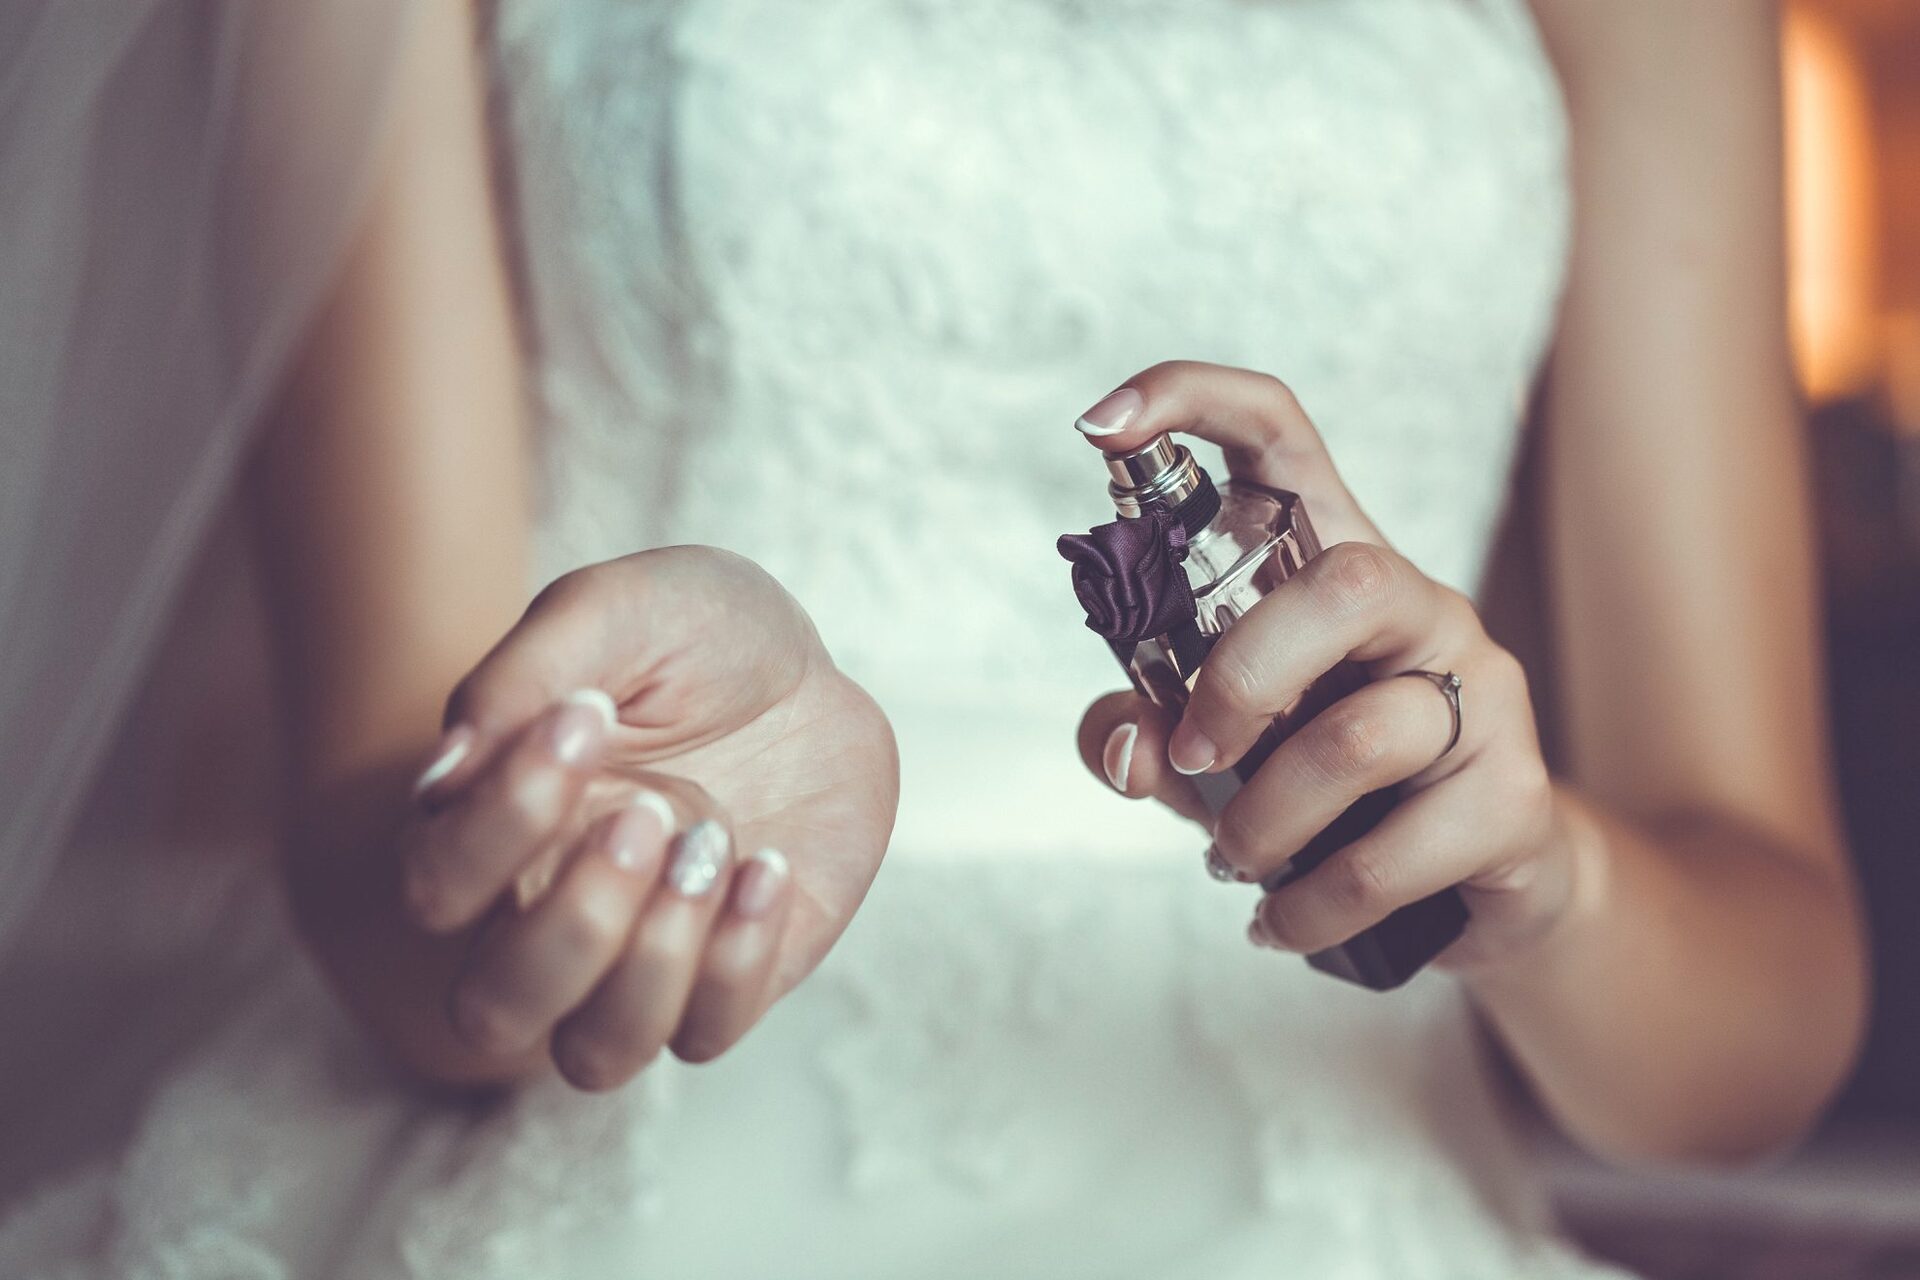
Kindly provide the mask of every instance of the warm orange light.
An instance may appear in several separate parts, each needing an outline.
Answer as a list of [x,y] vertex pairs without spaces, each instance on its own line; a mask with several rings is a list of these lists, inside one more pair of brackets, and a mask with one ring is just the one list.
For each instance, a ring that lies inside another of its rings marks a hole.
[[1874,170],[1872,118],[1865,78],[1856,50],[1836,22],[1800,3],[1788,5],[1785,34],[1786,142],[1791,319],[1796,361],[1809,398],[1824,400],[1860,393],[1874,382],[1878,357]]

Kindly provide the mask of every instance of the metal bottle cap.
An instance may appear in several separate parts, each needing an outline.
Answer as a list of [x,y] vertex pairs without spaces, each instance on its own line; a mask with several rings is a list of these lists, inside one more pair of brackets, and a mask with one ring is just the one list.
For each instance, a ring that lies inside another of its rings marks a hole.
[[1146,504],[1162,501],[1168,509],[1178,508],[1208,483],[1205,473],[1194,460],[1188,449],[1175,443],[1169,435],[1161,434],[1128,453],[1103,453],[1111,478],[1108,488],[1117,512],[1122,518],[1138,518]]

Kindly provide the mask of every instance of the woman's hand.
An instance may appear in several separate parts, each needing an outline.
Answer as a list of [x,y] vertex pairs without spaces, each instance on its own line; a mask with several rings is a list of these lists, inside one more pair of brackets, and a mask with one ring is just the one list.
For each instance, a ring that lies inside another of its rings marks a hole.
[[418,925],[438,934],[478,927],[447,1004],[455,1029],[479,1054],[502,1059],[547,1048],[563,1075],[580,1088],[605,1089],[626,1081],[667,1046],[686,1060],[708,1060],[726,1049],[825,955],[861,900],[884,852],[897,798],[897,768],[890,728],[872,700],[835,668],[800,606],[753,564],[710,548],[680,547],[643,553],[569,574],[552,585],[451,698],[445,737],[418,786],[421,813],[404,840],[404,895]]
[[[1250,934],[1256,942],[1306,954],[1339,945],[1410,903],[1458,884],[1473,913],[1467,932],[1443,959],[1456,965],[1502,955],[1549,929],[1571,900],[1573,856],[1557,822],[1555,796],[1539,748],[1525,677],[1517,661],[1489,638],[1469,600],[1426,576],[1388,545],[1340,480],[1315,429],[1285,386],[1266,375],[1179,361],[1157,366],[1132,379],[1082,418],[1081,429],[1103,450],[1126,450],[1166,431],[1189,432],[1224,446],[1231,474],[1301,494],[1326,549],[1222,635],[1200,671],[1179,723],[1135,693],[1112,694],[1091,707],[1079,735],[1087,765],[1126,795],[1152,796],[1205,821],[1187,775],[1225,770],[1318,678],[1345,658],[1360,663],[1375,681],[1325,708],[1282,743],[1217,818],[1210,857],[1216,870],[1249,881],[1265,881],[1353,802],[1369,792],[1400,784],[1405,796],[1386,819],[1306,876],[1261,899]],[[1448,751],[1455,721],[1447,696],[1422,671],[1460,676],[1461,736]]]

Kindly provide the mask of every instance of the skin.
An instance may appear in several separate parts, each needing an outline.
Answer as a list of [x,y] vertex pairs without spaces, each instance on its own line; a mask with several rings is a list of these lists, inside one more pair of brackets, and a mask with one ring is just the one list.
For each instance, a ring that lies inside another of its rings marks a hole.
[[[870,699],[834,667],[801,609],[757,567],[721,551],[683,547],[647,552],[563,576],[528,605],[527,440],[509,300],[489,194],[470,18],[463,5],[435,0],[407,52],[388,152],[365,227],[254,461],[248,492],[274,629],[291,757],[285,871],[295,921],[345,1001],[405,1066],[446,1085],[497,1085],[557,1069],[582,1089],[623,1083],[664,1049],[698,1062],[724,1051],[819,961],[858,906],[887,842],[898,791],[891,730]],[[705,893],[679,893],[669,875],[679,835],[704,818],[720,823],[731,855]],[[415,778],[457,746],[461,758],[416,797]],[[584,687],[611,697],[618,724],[568,695]],[[638,796],[666,800],[674,832]]]
[[[1304,492],[1332,551],[1238,627],[1197,690],[1192,726],[1226,760],[1295,689],[1347,653],[1386,678],[1413,666],[1463,674],[1467,737],[1437,765],[1449,718],[1431,684],[1390,677],[1330,710],[1272,759],[1218,832],[1222,855],[1249,872],[1276,863],[1350,796],[1400,778],[1417,790],[1391,822],[1259,910],[1263,940],[1299,950],[1335,942],[1443,883],[1464,882],[1475,923],[1449,958],[1545,1107],[1588,1147],[1619,1158],[1728,1160],[1770,1149],[1803,1129],[1845,1072],[1863,1025],[1865,978],[1857,909],[1827,783],[1804,465],[1783,337],[1774,15],[1766,5],[1541,2],[1574,117],[1578,245],[1549,387],[1546,503],[1570,768],[1554,777],[1541,761],[1524,675],[1465,602],[1396,555],[1341,485],[1305,414],[1277,380],[1240,371],[1168,364],[1132,380],[1145,404],[1132,433],[1185,429],[1226,443],[1235,469]],[[617,1084],[666,1044],[695,1059],[721,1051],[819,959],[853,911],[883,849],[896,787],[891,741],[873,705],[834,669],[793,603],[749,565],[697,548],[648,553],[564,579],[524,614],[526,444],[509,302],[490,203],[469,17],[453,0],[435,0],[409,55],[388,165],[364,233],[259,457],[252,488],[279,639],[293,758],[287,866],[295,916],[346,1000],[402,1060],[437,1081],[495,1084],[557,1066],[586,1088]],[[742,851],[773,843],[791,858],[791,887],[760,917],[729,916],[731,879],[694,901],[663,887],[669,837],[631,802],[644,789],[670,799],[678,826],[714,814]],[[1138,724],[1126,790],[1194,811],[1189,784],[1167,764],[1172,726],[1125,694],[1090,711],[1080,742],[1095,772],[1118,724]],[[416,802],[410,780],[459,741],[467,754]],[[566,697],[583,685],[617,699],[615,728]],[[702,618],[691,603],[712,597],[732,611]]]
[[[1128,692],[1097,702],[1080,730],[1082,756],[1101,777],[1137,724],[1125,792],[1200,812],[1182,773],[1236,759],[1271,716],[1341,657],[1359,660],[1380,680],[1326,709],[1279,749],[1219,818],[1217,853],[1254,879],[1274,870],[1355,797],[1398,781],[1411,793],[1385,822],[1299,882],[1260,900],[1251,935],[1264,945],[1304,953],[1342,942],[1402,905],[1457,882],[1474,913],[1466,936],[1446,955],[1544,1107],[1584,1146],[1618,1160],[1732,1162],[1771,1152],[1803,1132],[1844,1078],[1863,1032],[1867,979],[1857,894],[1835,816],[1820,701],[1817,595],[1806,464],[1785,339],[1775,18],[1771,5],[1541,2],[1538,14],[1561,69],[1573,118],[1577,245],[1546,397],[1545,511],[1569,768],[1555,777],[1542,760],[1524,671],[1487,633],[1472,604],[1399,556],[1345,490],[1306,413],[1279,380],[1250,372],[1176,362],[1137,375],[1138,412],[1100,447],[1126,449],[1163,430],[1187,431],[1224,445],[1232,472],[1303,494],[1328,550],[1246,616],[1209,657],[1179,726]],[[1464,737],[1440,760],[1452,716],[1430,682],[1392,677],[1419,668],[1463,676]]]

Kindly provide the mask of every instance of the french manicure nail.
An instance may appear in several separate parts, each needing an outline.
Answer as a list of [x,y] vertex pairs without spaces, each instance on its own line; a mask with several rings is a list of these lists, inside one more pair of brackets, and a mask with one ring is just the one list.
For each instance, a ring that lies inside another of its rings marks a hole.
[[1108,395],[1078,418],[1074,425],[1083,435],[1096,438],[1120,434],[1144,406],[1144,400],[1140,392],[1131,387],[1121,387]]
[[1206,848],[1204,857],[1207,870],[1210,876],[1217,881],[1230,883],[1241,882],[1242,878],[1236,870],[1220,853],[1216,844],[1210,844]]
[[1107,738],[1102,755],[1103,768],[1110,783],[1115,790],[1124,794],[1127,788],[1132,757],[1139,730],[1138,723],[1126,722],[1113,729]]
[[610,731],[618,725],[618,707],[613,698],[604,691],[596,687],[583,687],[566,696],[565,701],[571,704],[588,707],[602,718],[605,729]]
[[614,830],[611,857],[615,865],[624,871],[635,872],[652,866],[663,843],[674,834],[677,822],[673,809],[664,796],[649,790],[641,790],[632,797],[629,811],[621,815]]
[[443,735],[438,751],[416,780],[413,787],[413,795],[419,797],[450,775],[471,752],[477,735],[471,727],[460,724]]
[[1186,721],[1182,721],[1169,741],[1168,754],[1169,763],[1179,774],[1193,776],[1207,771],[1216,763],[1218,750],[1214,743]]
[[590,699],[577,695],[572,695],[563,701],[547,728],[546,746],[555,760],[564,765],[577,765],[586,759],[605,736],[606,723],[604,710]]
[[677,892],[687,897],[699,897],[710,891],[725,869],[731,855],[731,840],[724,826],[717,821],[707,819],[694,824],[676,840],[667,874],[669,881]]
[[765,848],[756,853],[743,865],[735,892],[734,906],[738,915],[747,919],[757,919],[765,916],[773,909],[790,875],[790,863],[777,849]]

